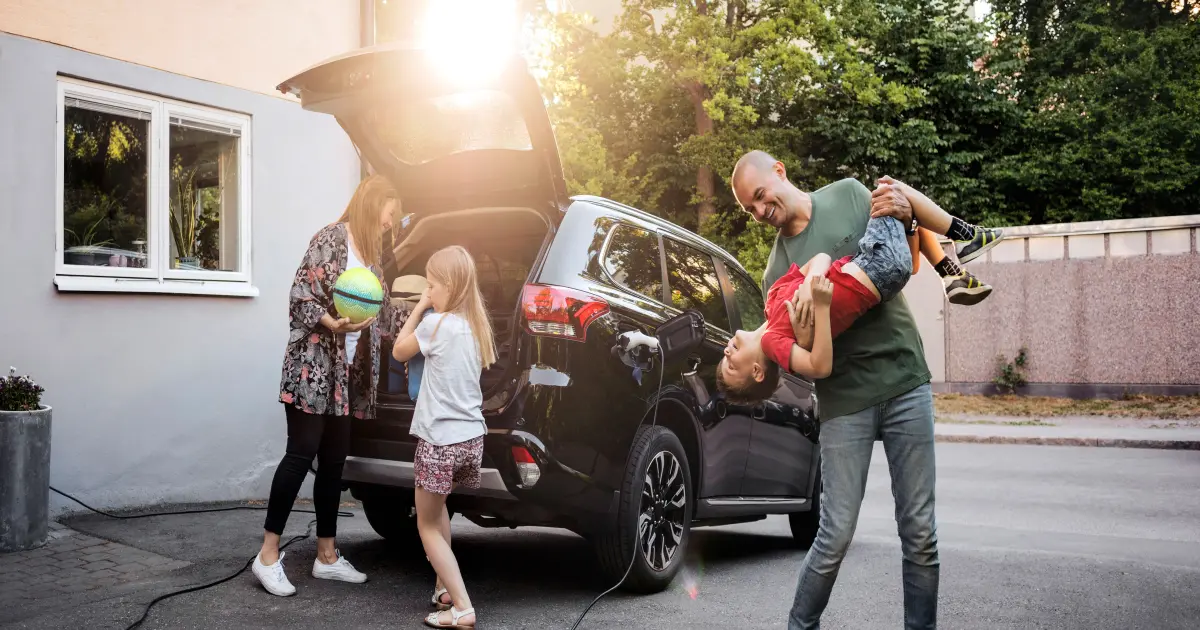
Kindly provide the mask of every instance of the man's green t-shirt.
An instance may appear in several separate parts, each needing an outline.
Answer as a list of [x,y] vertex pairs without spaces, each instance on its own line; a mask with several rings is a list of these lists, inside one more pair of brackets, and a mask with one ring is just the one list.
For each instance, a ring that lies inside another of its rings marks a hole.
[[[903,295],[898,296],[871,309],[833,341],[834,358],[831,375],[816,382],[822,420],[852,414],[895,397],[929,381],[931,374],[925,361],[921,338]],[[835,260],[856,253],[870,216],[871,192],[856,179],[843,179],[811,193],[812,217],[807,227],[797,235],[790,237],[777,236],[769,258],[763,281],[763,294],[794,264],[802,265],[818,253],[828,254]]]

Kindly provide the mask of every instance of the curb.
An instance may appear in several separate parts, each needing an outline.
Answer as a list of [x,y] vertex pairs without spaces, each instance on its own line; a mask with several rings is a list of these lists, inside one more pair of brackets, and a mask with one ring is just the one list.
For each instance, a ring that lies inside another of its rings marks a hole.
[[935,442],[1028,445],[1133,448],[1176,450],[1200,450],[1200,440],[1165,440],[1109,438],[1065,437],[1007,436],[991,436],[948,434],[935,434]]

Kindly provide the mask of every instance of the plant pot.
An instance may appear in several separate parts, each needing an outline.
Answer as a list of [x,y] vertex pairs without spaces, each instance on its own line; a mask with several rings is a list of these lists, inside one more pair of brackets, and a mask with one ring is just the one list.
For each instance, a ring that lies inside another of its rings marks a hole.
[[194,269],[199,268],[200,262],[199,257],[178,257],[176,260],[176,269]]
[[0,552],[22,551],[42,546],[46,542],[48,530],[52,408],[45,407],[35,411],[0,411]]

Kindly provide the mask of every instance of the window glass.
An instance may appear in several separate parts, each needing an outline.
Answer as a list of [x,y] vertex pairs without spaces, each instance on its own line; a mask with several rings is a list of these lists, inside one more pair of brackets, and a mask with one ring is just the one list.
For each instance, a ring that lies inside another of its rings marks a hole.
[[668,238],[664,240],[666,244],[667,269],[669,278],[672,304],[681,309],[694,309],[700,312],[708,323],[727,331],[730,329],[729,320],[713,260],[711,255]]
[[604,256],[604,267],[617,283],[642,295],[658,300],[662,300],[662,271],[657,234],[651,231],[626,225],[619,225],[615,229]]
[[175,269],[237,271],[239,258],[238,228],[239,170],[239,138],[236,131],[172,116],[170,127],[170,206],[169,210],[171,267]]
[[456,153],[491,149],[532,150],[532,142],[523,117],[517,104],[509,95],[498,91],[484,90],[449,94],[430,98],[413,98],[401,103],[383,103],[369,112],[367,118],[370,129],[396,159],[406,164],[419,165]]
[[63,263],[70,265],[143,268],[147,266],[148,166],[150,151],[150,113],[68,97],[64,105],[63,147]]
[[251,121],[249,116],[60,77],[58,84],[59,216],[61,231],[55,283],[62,289],[64,281],[73,290],[125,290],[146,292],[150,283],[116,284],[112,278],[159,279],[161,292],[187,292],[201,286],[179,282],[168,288],[166,280],[218,280],[232,283],[214,291],[221,292],[235,283],[250,284],[249,240],[250,214],[249,202],[248,143]]
[[755,330],[765,322],[765,312],[764,301],[758,285],[740,272],[729,268],[727,264],[728,275],[733,288],[735,300],[741,319],[741,327],[746,330]]

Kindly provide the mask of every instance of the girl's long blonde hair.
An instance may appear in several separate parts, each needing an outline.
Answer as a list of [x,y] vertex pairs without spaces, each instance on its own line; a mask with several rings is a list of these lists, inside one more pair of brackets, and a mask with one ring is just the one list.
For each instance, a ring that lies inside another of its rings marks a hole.
[[381,216],[384,209],[390,201],[398,200],[398,194],[390,182],[381,175],[375,174],[362,180],[356,190],[343,214],[337,221],[347,223],[354,242],[365,259],[363,263],[369,265],[380,264],[382,257],[382,238],[384,230],[381,224]]
[[496,350],[491,322],[479,287],[475,262],[469,252],[461,246],[450,246],[438,251],[431,256],[426,265],[426,274],[428,278],[446,286],[449,296],[446,311],[458,314],[466,319],[479,348],[482,368],[487,368],[496,362]]

